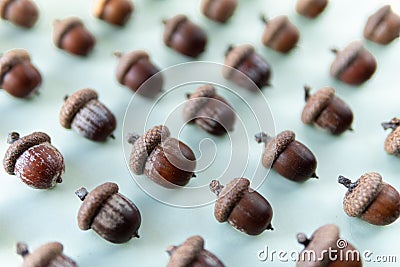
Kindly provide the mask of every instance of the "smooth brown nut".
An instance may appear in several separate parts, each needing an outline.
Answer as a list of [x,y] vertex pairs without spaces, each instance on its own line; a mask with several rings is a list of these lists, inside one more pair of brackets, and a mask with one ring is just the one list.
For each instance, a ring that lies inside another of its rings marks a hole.
[[387,225],[392,223],[397,220],[400,215],[400,194],[394,187],[382,181],[382,178],[380,174],[374,172],[370,172],[362,175],[356,182],[352,183],[351,180],[339,175],[338,182],[348,188],[343,203],[343,207],[346,214],[352,217],[358,217],[374,225]]
[[109,23],[113,25],[120,26],[125,25],[131,16],[132,12],[133,12],[134,8],[132,1],[128,0],[94,0],[92,14],[96,17]]
[[87,56],[94,46],[96,41],[94,36],[86,29],[83,23],[79,18],[74,17],[70,17],[62,20],[56,20],[53,24],[53,41],[56,46],[57,47],[66,51],[74,55],[81,56]]
[[255,138],[258,143],[265,143],[265,149],[262,158],[262,163],[265,168],[272,168],[285,178],[297,182],[302,182],[307,180],[310,178],[315,178],[317,177],[316,173],[317,161],[313,153],[303,144],[295,140],[295,133],[291,131],[283,131],[275,137],[271,137],[264,133],[255,134]]
[[217,22],[224,23],[231,18],[235,11],[237,6],[238,5],[237,0],[202,0],[201,5],[201,12],[207,17],[212,20]]
[[400,33],[400,16],[393,12],[390,5],[385,5],[369,17],[365,26],[363,34],[365,38],[370,40],[376,43],[384,45],[388,44],[399,37]]
[[30,96],[35,93],[42,80],[41,75],[34,65],[31,64],[30,56],[26,50],[20,49],[12,49],[3,54],[0,58],[0,88],[4,89],[11,95],[20,98],[26,98]]
[[215,89],[212,85],[203,85],[197,89],[194,93],[188,95],[188,100],[185,104],[183,110],[183,117],[186,122],[192,122],[204,130],[212,134],[217,136],[226,134],[228,131],[232,131],[236,116],[234,110],[224,98],[216,94]]
[[39,15],[39,11],[36,5],[33,1],[29,0],[0,0],[0,15],[2,19],[9,21],[15,25],[26,28],[30,28],[34,26],[38,19]]
[[41,132],[35,132],[21,138],[18,133],[13,132],[9,134],[8,142],[10,145],[5,154],[3,161],[3,165],[6,172],[11,175],[15,175],[19,178],[26,184],[37,189],[48,189],[53,187],[58,183],[62,183],[62,178],[61,177],[65,170],[64,159],[60,152],[55,147],[51,145],[50,137],[46,134]]
[[79,134],[84,137],[94,141],[104,142],[109,137],[113,138],[112,134],[116,127],[116,121],[115,117],[109,109],[105,105],[98,101],[98,95],[96,91],[86,88],[88,89],[81,89],[65,99],[65,102],[60,111],[59,118],[60,123],[64,128],[68,129],[72,128]]
[[314,18],[324,11],[328,3],[328,0],[298,0],[296,4],[296,10],[299,14],[309,18]]
[[135,237],[139,237],[138,232],[141,222],[141,216],[139,211],[133,202],[118,192],[119,189],[117,184],[108,182],[97,187],[89,193],[85,188],[78,189],[75,193],[83,202],[78,213],[78,225],[81,230],[87,230],[92,229],[103,238],[108,241],[114,243],[124,243]]
[[192,236],[187,239],[184,243],[178,246],[171,246],[167,248],[167,252],[171,257],[168,263],[167,267],[186,267],[190,266],[207,267],[224,267],[224,264],[213,254],[207,250],[204,249],[204,239],[200,236]]
[[221,223],[227,221],[235,228],[242,232],[251,235],[257,235],[266,230],[273,230],[271,223],[273,212],[271,205],[262,195],[250,188],[250,181],[245,178],[234,178],[224,188],[218,181],[214,180],[210,183],[210,190],[218,196],[218,198],[215,204],[214,213],[215,218]]
[[384,144],[384,148],[387,153],[392,154],[398,156],[400,156],[400,121],[399,119],[395,117],[389,122],[382,123],[382,127],[386,130],[388,129],[392,129],[392,131],[387,137]]

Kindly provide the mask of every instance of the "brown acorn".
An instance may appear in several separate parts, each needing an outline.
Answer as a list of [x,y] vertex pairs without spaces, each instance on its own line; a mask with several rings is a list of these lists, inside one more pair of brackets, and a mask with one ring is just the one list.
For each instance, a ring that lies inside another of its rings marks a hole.
[[192,22],[184,15],[177,15],[174,17],[164,21],[165,27],[163,37],[164,42],[167,46],[184,55],[195,58],[199,56],[205,49],[207,42],[207,37],[205,33],[202,28]]
[[201,5],[201,12],[208,18],[212,20],[217,22],[224,23],[231,18],[235,11],[237,6],[238,5],[237,0],[202,0]]
[[128,136],[128,143],[133,145],[132,150],[130,155],[129,166],[133,173],[139,175],[144,174],[156,183],[167,188],[174,188],[186,185],[193,176],[196,165],[196,159],[192,150],[184,143],[172,137],[171,139],[169,129],[165,126],[154,126],[141,136],[137,135],[132,135]]
[[192,236],[187,239],[184,243],[178,246],[171,246],[167,248],[167,252],[171,257],[168,263],[167,267],[184,267],[188,266],[199,267],[224,267],[225,265],[213,254],[207,250],[204,249],[204,239],[200,236]]
[[117,244],[124,243],[135,237],[139,237],[138,232],[141,222],[141,216],[139,211],[132,201],[118,192],[119,189],[117,184],[108,182],[97,187],[89,193],[85,188],[78,189],[75,193],[83,202],[78,213],[78,225],[81,230],[87,230],[92,229],[103,238],[108,241]]
[[264,197],[254,190],[250,188],[250,181],[245,178],[233,178],[224,188],[218,181],[214,180],[210,183],[210,190],[218,196],[218,198],[215,204],[214,215],[218,222],[222,223],[226,221],[240,231],[250,235],[258,235],[267,230],[273,230],[271,223],[273,212],[271,205]]
[[353,119],[353,114],[351,110],[345,102],[335,95],[335,89],[331,87],[326,87],[322,88],[312,95],[310,97],[310,87],[305,86],[305,98],[306,104],[303,110],[301,118],[302,122],[306,124],[315,124],[322,128],[327,130],[334,135],[338,135],[347,130],[352,130],[351,126]]
[[399,37],[400,33],[400,16],[393,12],[390,5],[385,5],[369,17],[365,26],[363,34],[365,38],[376,43],[384,45],[388,44]]
[[74,17],[70,17],[62,20],[56,20],[53,24],[54,31],[53,32],[53,41],[56,46],[57,47],[66,51],[73,55],[82,56],[87,56],[94,46],[96,41],[94,36],[86,29],[83,23],[79,18]]
[[70,258],[63,253],[63,245],[58,242],[53,242],[47,243],[43,245],[38,248],[32,253],[29,252],[27,244],[20,242],[17,245],[17,254],[22,256],[23,260],[22,267],[76,267],[78,266],[75,261]]
[[116,121],[115,117],[108,108],[98,101],[98,96],[97,92],[91,89],[81,89],[65,99],[65,102],[60,111],[59,118],[60,123],[64,128],[68,129],[72,128],[79,134],[84,137],[94,141],[104,142],[109,137],[114,138],[112,134],[116,127]]
[[356,182],[352,183],[351,180],[339,175],[338,182],[344,185],[348,190],[344,198],[343,205],[345,213],[352,217],[358,217],[374,225],[387,225],[392,223],[398,219],[400,215],[400,194],[394,187],[382,181],[381,175],[375,172],[370,172],[362,175]]
[[269,86],[269,81],[271,74],[271,68],[268,62],[263,59],[260,55],[255,52],[254,47],[248,44],[244,44],[236,47],[230,46],[227,51],[225,56],[225,60],[224,64],[227,66],[223,68],[223,76],[227,79],[232,81],[238,85],[242,87],[246,88],[252,91],[256,91],[256,89],[260,89],[265,86]]
[[392,154],[396,156],[400,156],[400,121],[398,118],[394,118],[389,122],[382,123],[382,127],[386,130],[388,129],[392,129],[392,131],[387,137],[384,144],[384,148],[387,153]]
[[20,49],[13,49],[8,51],[0,57],[0,88],[4,89],[11,95],[18,98],[26,98],[30,96],[35,93],[42,80],[41,75],[34,65],[31,64],[30,56],[26,50]]
[[360,41],[356,41],[351,43],[345,48],[342,51],[332,50],[336,55],[335,59],[331,65],[330,71],[330,75],[336,78],[345,83],[352,85],[359,85],[369,80],[374,73],[377,67],[377,63],[375,58],[363,45]]
[[188,95],[188,100],[185,104],[183,110],[183,117],[186,122],[194,123],[205,131],[217,136],[226,134],[228,131],[232,131],[236,116],[233,109],[225,99],[217,94],[215,88],[211,85],[203,85],[197,89],[194,93]]
[[328,3],[328,0],[298,0],[296,4],[296,10],[299,14],[309,18],[315,18],[321,13],[324,11]]
[[10,145],[5,154],[3,161],[3,165],[6,172],[11,175],[16,175],[24,183],[36,189],[48,189],[53,187],[58,183],[62,182],[62,176],[65,170],[64,159],[62,155],[51,143],[50,137],[46,134],[42,132],[35,132],[21,138],[18,133],[13,132],[9,134],[7,141]]
[[134,9],[133,3],[129,0],[94,0],[92,14],[96,17],[106,22],[116,26],[124,26],[131,16]]
[[29,0],[0,0],[0,15],[2,19],[9,21],[15,25],[26,28],[30,28],[34,26],[38,19],[39,15],[39,11],[36,5],[33,1]]
[[265,149],[262,158],[262,163],[265,168],[272,168],[282,176],[292,181],[299,182],[303,182],[311,178],[317,178],[316,172],[317,161],[313,153],[303,144],[295,140],[295,133],[287,130],[280,133],[275,137],[271,137],[264,133],[255,134],[255,138],[258,143],[265,143]]
[[[133,91],[141,95],[146,97],[153,98],[162,90],[163,84],[163,79],[162,75],[157,67],[150,61],[148,53],[142,50],[136,50],[125,54],[117,53],[114,54],[119,58],[119,62],[116,69],[116,77],[119,83],[128,87]],[[146,85],[142,88],[139,87],[147,81]]]

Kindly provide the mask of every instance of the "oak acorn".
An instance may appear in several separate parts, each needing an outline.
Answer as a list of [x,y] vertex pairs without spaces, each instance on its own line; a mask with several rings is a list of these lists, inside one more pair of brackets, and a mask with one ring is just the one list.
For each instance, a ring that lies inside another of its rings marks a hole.
[[208,18],[212,20],[220,23],[224,23],[228,21],[233,15],[235,11],[238,4],[237,0],[202,0],[201,3],[201,12]]
[[328,3],[328,0],[298,0],[295,8],[297,12],[298,13],[303,16],[309,18],[315,18],[321,14],[325,9]]
[[388,129],[392,129],[392,131],[387,137],[385,141],[384,146],[385,151],[389,154],[392,154],[396,156],[400,156],[400,121],[399,119],[395,117],[389,122],[382,123],[382,127],[386,130]]
[[369,17],[365,26],[363,34],[365,38],[376,43],[384,45],[388,44],[399,37],[400,33],[400,16],[392,10],[390,5],[385,5]]
[[2,19],[9,21],[15,25],[26,28],[30,28],[34,26],[37,21],[39,17],[39,11],[36,4],[30,0],[0,0],[0,15]]
[[92,14],[96,17],[110,24],[117,26],[124,26],[130,18],[132,13],[134,9],[133,3],[129,0],[94,0]]

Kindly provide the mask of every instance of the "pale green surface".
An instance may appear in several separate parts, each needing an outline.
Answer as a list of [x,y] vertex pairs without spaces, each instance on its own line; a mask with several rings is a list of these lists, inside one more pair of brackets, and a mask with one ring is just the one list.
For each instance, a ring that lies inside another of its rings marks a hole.
[[[294,1],[250,0],[241,2],[236,14],[227,25],[218,25],[205,19],[198,10],[199,1],[164,1],[146,0],[136,1],[136,11],[126,28],[118,30],[95,19],[90,15],[91,1],[42,1],[37,1],[42,14],[38,23],[31,31],[21,30],[3,21],[0,24],[0,51],[18,47],[29,49],[34,63],[42,73],[44,81],[40,91],[41,95],[28,101],[15,99],[0,91],[0,155],[7,149],[5,139],[8,132],[16,130],[24,135],[37,130],[45,131],[52,137],[53,143],[64,155],[67,169],[62,183],[52,190],[40,191],[28,188],[16,178],[0,172],[0,266],[19,266],[21,260],[15,253],[15,242],[26,241],[33,249],[46,242],[56,240],[64,244],[66,254],[73,258],[82,266],[165,266],[168,260],[165,249],[168,245],[182,243],[189,235],[200,234],[206,239],[206,248],[218,255],[227,266],[294,266],[294,263],[262,263],[257,260],[257,252],[266,245],[275,250],[300,250],[301,246],[296,243],[295,234],[300,231],[310,234],[316,228],[327,223],[337,223],[341,229],[341,236],[351,241],[360,251],[371,250],[377,255],[396,255],[400,262],[398,239],[400,232],[399,221],[388,227],[376,227],[346,216],[340,204],[346,190],[335,182],[339,173],[355,179],[366,171],[379,171],[386,181],[399,189],[399,159],[385,154],[382,145],[387,134],[379,124],[399,114],[398,97],[400,52],[398,40],[385,48],[366,41],[366,47],[377,57],[378,69],[371,81],[358,88],[346,86],[329,77],[328,70],[333,57],[328,50],[334,46],[341,48],[353,40],[362,39],[362,30],[367,16],[385,3],[391,3],[395,11],[400,13],[400,3],[396,1],[335,0],[330,3],[326,11],[317,20],[306,20],[294,12]],[[209,37],[207,51],[199,59],[223,63],[223,54],[228,44],[251,43],[271,63],[273,70],[272,89],[263,90],[274,115],[277,131],[288,129],[294,130],[299,140],[308,145],[318,158],[318,174],[320,178],[300,185],[287,181],[272,172],[259,190],[271,203],[274,209],[273,223],[275,230],[256,237],[247,236],[236,231],[226,224],[218,224],[214,218],[212,205],[194,209],[179,209],[161,204],[142,192],[133,181],[125,164],[122,148],[122,120],[131,95],[130,91],[117,84],[114,77],[116,59],[111,55],[115,51],[126,51],[139,48],[148,50],[154,62],[163,68],[189,60],[165,47],[162,42],[162,20],[178,13],[185,13],[195,22],[203,26]],[[90,189],[105,181],[116,181],[120,187],[120,191],[134,201],[142,212],[143,223],[140,232],[141,238],[122,245],[113,245],[104,241],[92,231],[84,232],[77,228],[76,215],[80,202],[72,192],[82,185]],[[101,100],[114,112],[118,120],[117,140],[101,144],[90,142],[61,127],[58,122],[58,114],[64,96],[84,87],[92,87],[99,91]],[[355,115],[354,132],[335,137],[301,123],[300,116],[304,104],[302,87],[306,82],[316,89],[326,85],[333,85],[339,94],[352,108]],[[51,42],[51,21],[71,15],[80,16],[99,41],[94,51],[87,59],[75,58],[56,49]],[[289,55],[281,55],[263,47],[260,41],[263,26],[258,17],[261,12],[271,17],[285,13],[298,26],[302,34],[298,48]],[[381,266],[397,266],[395,263]],[[371,263],[364,266],[379,266]]]

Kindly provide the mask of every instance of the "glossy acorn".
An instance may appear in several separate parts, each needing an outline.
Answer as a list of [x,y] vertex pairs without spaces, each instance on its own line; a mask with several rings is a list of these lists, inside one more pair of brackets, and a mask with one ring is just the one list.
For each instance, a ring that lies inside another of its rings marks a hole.
[[224,23],[228,21],[233,15],[236,9],[238,4],[238,0],[202,0],[201,3],[201,12],[208,18],[212,20],[220,23]]
[[138,209],[133,202],[123,195],[119,193],[119,189],[117,184],[109,182],[100,185],[89,193],[85,188],[78,189],[75,193],[83,202],[78,212],[78,225],[81,230],[87,230],[92,229],[104,239],[112,243],[118,244],[127,242],[134,237],[139,238],[138,231],[141,224],[141,215]]
[[48,189],[53,187],[58,183],[62,183],[62,176],[65,170],[64,159],[62,155],[51,143],[50,137],[46,134],[42,132],[36,132],[20,138],[19,134],[15,132],[9,134],[7,141],[10,145],[5,154],[3,161],[3,165],[6,172],[11,175],[16,175],[23,182],[29,186],[36,189]]
[[[161,92],[163,85],[163,77],[159,70],[150,60],[148,53],[142,50],[136,50],[131,52],[123,54],[117,52],[115,55],[119,58],[119,62],[116,69],[116,77],[119,83],[128,87],[134,92],[146,97],[153,98],[159,93]],[[146,82],[146,83],[141,89],[140,87]]]
[[236,47],[230,46],[226,52],[224,65],[227,65],[223,69],[223,76],[227,79],[232,81],[238,85],[245,88],[249,89],[250,91],[254,91],[261,89],[265,86],[270,86],[269,82],[271,74],[271,68],[268,62],[261,57],[262,56],[256,53],[254,47],[248,44],[244,44]]
[[375,71],[377,67],[377,63],[375,58],[363,45],[360,41],[354,41],[344,48],[342,51],[332,50],[336,55],[334,60],[331,65],[330,71],[330,75],[335,78],[341,81],[350,85],[359,85],[365,82],[371,78]]
[[196,267],[224,267],[225,265],[213,254],[209,250],[204,249],[204,239],[200,236],[192,236],[187,239],[184,243],[178,246],[171,246],[167,248],[167,253],[170,255],[170,259],[168,263],[167,267],[187,267],[191,266]]
[[210,190],[218,196],[218,198],[215,204],[214,215],[218,222],[222,223],[227,221],[236,229],[249,235],[258,235],[267,230],[273,230],[271,223],[273,212],[271,205],[264,197],[254,190],[250,188],[250,181],[245,178],[233,178],[224,188],[217,180],[213,180],[210,184]]
[[188,94],[188,100],[185,104],[183,110],[183,117],[186,122],[195,123],[197,126],[211,134],[219,136],[225,134],[229,131],[232,131],[236,116],[235,112],[228,102],[221,96],[216,93],[214,86],[210,85],[203,85],[196,90],[193,94]]
[[54,21],[53,26],[53,41],[56,47],[66,51],[71,54],[79,56],[85,56],[89,54],[93,48],[96,42],[95,38],[86,28],[83,23],[79,18],[73,17],[68,18]]
[[400,121],[398,118],[394,118],[389,122],[382,123],[382,127],[386,130],[388,129],[392,129],[392,131],[387,137],[384,143],[384,148],[385,150],[388,154],[392,154],[396,156],[400,156]]
[[29,0],[0,0],[0,15],[2,19],[9,21],[15,25],[26,28],[30,28],[34,26],[37,21],[39,17],[39,11],[37,5],[33,1]]
[[328,0],[298,0],[295,8],[297,12],[298,13],[303,16],[309,18],[315,18],[321,14],[325,9],[328,3]]
[[96,17],[110,24],[117,26],[124,26],[130,18],[134,8],[132,1],[128,0],[94,0],[92,14]]
[[271,137],[264,133],[255,134],[255,140],[259,143],[265,143],[265,149],[262,158],[262,163],[265,168],[272,168],[282,176],[294,182],[303,182],[311,178],[317,178],[316,171],[317,161],[313,153],[303,144],[295,139],[295,133],[288,130],[280,133],[275,137]]
[[184,15],[176,15],[176,16],[164,21],[165,27],[163,37],[164,43],[169,47],[180,53],[189,57],[195,58],[199,56],[205,49],[207,42],[207,38],[206,34],[201,27],[197,25],[192,22]]
[[158,126],[154,126],[141,136],[139,135],[129,135],[127,142],[133,145],[130,156],[129,162],[129,166],[132,172],[137,175],[145,174],[149,178],[156,183],[167,188],[176,188],[180,186],[185,186],[194,175],[194,171],[196,166],[196,159],[192,150],[184,143],[174,138],[170,138],[170,133],[168,127],[162,125]]
[[331,87],[324,87],[320,89],[312,95],[310,97],[310,87],[305,86],[305,98],[306,104],[303,110],[301,117],[302,122],[306,124],[313,124],[318,126],[334,135],[339,135],[348,130],[352,130],[351,125],[353,121],[353,114],[349,106],[341,99],[335,95],[335,89]]
[[388,44],[399,37],[400,33],[400,16],[392,10],[390,5],[385,5],[369,17],[366,23],[363,34],[365,38],[376,43],[384,45]]
[[116,127],[116,121],[115,117],[109,109],[105,105],[98,101],[98,95],[96,91],[86,88],[88,89],[82,89],[65,98],[65,101],[60,111],[59,118],[60,124],[67,129],[73,129],[80,135],[88,139],[95,141],[102,142],[106,141],[108,137],[115,138],[112,134]]
[[31,62],[30,56],[26,50],[20,49],[12,49],[1,55],[0,60],[0,88],[4,89],[11,95],[18,98],[26,98],[37,92],[38,86],[40,86],[42,79],[40,72],[37,69]]
[[374,225],[389,225],[398,219],[400,215],[400,194],[394,187],[382,181],[381,175],[375,172],[370,172],[362,175],[356,182],[352,183],[351,180],[340,175],[337,181],[348,189],[344,198],[343,207],[346,214],[352,217],[358,217],[367,222]]

